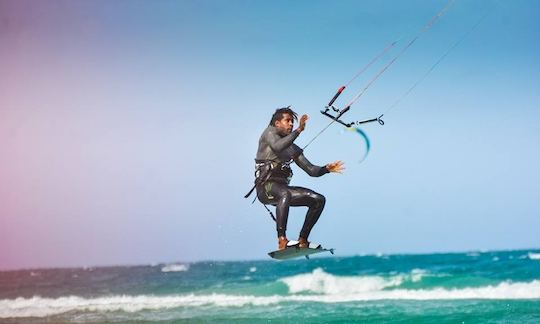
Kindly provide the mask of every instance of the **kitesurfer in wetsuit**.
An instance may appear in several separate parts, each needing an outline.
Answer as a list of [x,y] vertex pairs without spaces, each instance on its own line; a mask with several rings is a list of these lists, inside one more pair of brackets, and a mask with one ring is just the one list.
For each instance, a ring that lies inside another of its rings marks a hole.
[[318,177],[331,172],[341,173],[344,169],[342,161],[338,161],[322,166],[313,165],[304,155],[302,149],[292,142],[304,131],[308,116],[304,115],[300,118],[299,125],[293,132],[294,121],[298,119],[296,114],[290,107],[277,109],[273,115],[269,125],[261,135],[256,158],[256,177],[255,181],[258,199],[264,204],[270,204],[276,206],[276,223],[278,238],[278,249],[285,249],[288,242],[286,235],[289,206],[307,206],[308,209],[304,223],[299,235],[299,247],[309,247],[308,237],[310,232],[322,213],[325,203],[325,197],[315,191],[301,187],[288,185],[293,174],[290,165],[293,161],[302,169],[312,177]]

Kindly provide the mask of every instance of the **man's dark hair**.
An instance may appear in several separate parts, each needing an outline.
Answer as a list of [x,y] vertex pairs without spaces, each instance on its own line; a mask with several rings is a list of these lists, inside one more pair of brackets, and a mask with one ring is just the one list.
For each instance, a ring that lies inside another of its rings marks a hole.
[[283,118],[283,114],[289,114],[294,118],[292,119],[297,120],[297,113],[295,113],[291,108],[290,110],[290,106],[288,106],[286,107],[280,108],[276,109],[276,110],[273,115],[269,125],[272,126],[274,126],[275,122],[280,120]]

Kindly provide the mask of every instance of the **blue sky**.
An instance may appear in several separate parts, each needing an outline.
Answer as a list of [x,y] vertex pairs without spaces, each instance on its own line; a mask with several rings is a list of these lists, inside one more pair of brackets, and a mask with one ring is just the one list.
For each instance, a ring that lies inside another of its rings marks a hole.
[[[401,38],[396,48],[349,86],[337,103],[342,105],[356,94],[447,2],[443,1],[227,1],[41,1],[1,1],[0,60],[6,71],[0,75],[0,178],[5,185],[0,189],[0,268],[124,264],[221,259],[263,259],[277,245],[274,225],[262,206],[242,198],[251,185],[257,141],[276,107],[291,105],[298,113],[311,115],[306,131],[296,140],[301,147],[329,122],[319,112],[339,88],[389,43]],[[364,125],[373,147],[365,162],[357,163],[366,149],[359,136],[334,124],[304,152],[307,158],[320,165],[340,159],[346,163],[346,173],[311,179],[296,167],[293,184],[311,188],[327,196],[327,206],[311,237],[343,255],[526,248],[539,247],[540,146],[539,113],[540,4],[535,1],[455,1],[447,13],[379,78],[344,118],[359,120],[381,115],[487,12],[486,18],[394,109],[385,116],[386,126]],[[289,219],[289,237],[296,238],[306,209],[294,208]]]

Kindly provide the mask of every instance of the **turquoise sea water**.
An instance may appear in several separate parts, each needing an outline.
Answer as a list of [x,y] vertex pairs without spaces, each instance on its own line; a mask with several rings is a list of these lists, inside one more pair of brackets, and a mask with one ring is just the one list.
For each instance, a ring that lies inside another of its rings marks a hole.
[[403,322],[418,323],[540,323],[540,250],[521,250],[515,251],[455,253],[446,254],[341,256],[283,261],[266,260],[262,261],[174,263],[143,266],[21,270],[0,272],[0,322],[148,322],[152,321],[246,323],[268,322],[273,323]]

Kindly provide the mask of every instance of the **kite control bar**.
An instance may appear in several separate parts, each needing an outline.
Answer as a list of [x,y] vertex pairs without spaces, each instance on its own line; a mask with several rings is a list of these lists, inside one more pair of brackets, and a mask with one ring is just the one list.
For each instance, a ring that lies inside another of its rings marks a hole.
[[[333,106],[333,104],[336,100],[341,94],[346,87],[347,86],[341,86],[337,91],[333,97],[325,108],[325,110],[321,110],[322,114],[343,125],[346,127],[350,127],[355,124],[358,125],[377,121],[380,125],[384,125],[384,121],[382,119],[383,115],[381,115],[377,118],[360,121],[353,122],[347,123],[341,120],[340,121],[340,117],[347,112],[351,108],[351,104],[347,105],[345,108],[341,110]],[[334,116],[327,112],[331,109],[338,114]]]
[[[345,109],[341,110],[338,109],[333,106],[327,106],[325,110],[321,110],[322,114],[343,125],[346,127],[350,127],[353,125],[357,125],[374,122],[377,121],[381,126],[384,125],[384,121],[382,120],[383,114],[376,118],[360,121],[358,121],[347,123],[339,119],[340,117],[350,109],[350,106],[346,107]],[[331,115],[331,114],[327,112],[330,110],[331,107],[333,111],[337,112],[336,116]],[[335,100],[335,96],[333,100]]]
[[[381,115],[377,118],[366,120],[347,123],[340,119],[343,114],[350,110],[351,105],[347,105],[344,109],[341,110],[333,106],[332,103],[338,98],[341,93],[345,88],[345,86],[341,86],[338,90],[334,96],[329,103],[329,105],[325,107],[325,110],[321,110],[322,114],[333,120],[311,139],[301,150],[304,150],[319,136],[335,122],[337,122],[343,125],[348,128],[355,124],[357,125],[377,121],[380,125],[384,125],[384,121],[382,119],[383,115]],[[335,116],[329,113],[330,109],[337,113]]]

